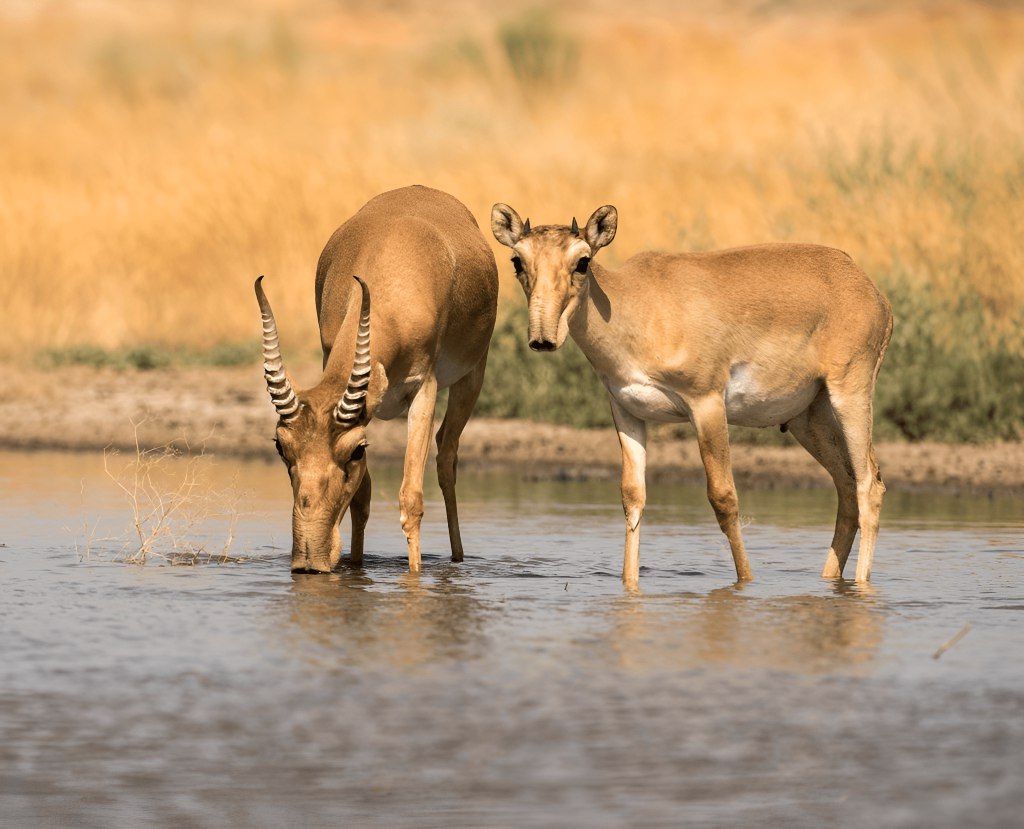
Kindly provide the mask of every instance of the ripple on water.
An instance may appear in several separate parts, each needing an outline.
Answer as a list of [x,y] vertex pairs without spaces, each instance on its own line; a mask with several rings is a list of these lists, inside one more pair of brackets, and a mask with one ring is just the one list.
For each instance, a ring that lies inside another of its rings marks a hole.
[[[0,768],[0,811],[12,825],[140,826],[148,825],[571,826],[905,826],[1014,825],[1022,807],[1018,775],[1024,759],[1024,670],[1017,659],[1024,557],[999,505],[958,501],[955,513],[924,496],[887,502],[872,584],[818,578],[832,530],[828,493],[749,493],[743,508],[758,519],[745,530],[757,580],[736,585],[729,554],[700,489],[659,484],[654,522],[645,531],[639,590],[621,586],[621,511],[612,486],[549,482],[539,489],[489,473],[479,487],[462,474],[460,511],[469,554],[463,565],[449,562],[443,510],[436,488],[427,488],[423,573],[409,574],[395,505],[396,471],[375,471],[375,488],[385,494],[371,516],[364,565],[321,576],[289,574],[289,508],[276,466],[243,465],[256,492],[237,535],[239,562],[184,568],[78,559],[54,503],[75,503],[103,482],[101,465],[77,460],[70,478],[63,460],[34,455],[36,489],[0,490],[0,520],[9,546],[0,554]],[[125,521],[126,512],[104,494],[99,512],[109,521]],[[968,622],[971,632],[937,659],[931,657]],[[944,511],[958,519],[932,523]]]

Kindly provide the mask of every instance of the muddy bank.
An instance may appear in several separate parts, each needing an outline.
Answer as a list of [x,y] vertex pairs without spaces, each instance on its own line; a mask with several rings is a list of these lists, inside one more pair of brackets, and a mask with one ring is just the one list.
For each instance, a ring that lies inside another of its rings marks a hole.
[[[0,448],[93,451],[108,447],[134,449],[134,420],[143,446],[155,446],[182,439],[194,448],[217,454],[275,458],[272,440],[275,418],[258,368],[179,368],[154,371],[129,371],[74,367],[43,371],[14,371],[9,393],[0,398]],[[620,459],[617,439],[612,429],[579,430],[542,423],[474,418],[465,431],[460,454],[462,465],[502,465],[520,468],[525,476],[540,478],[592,478],[617,476]],[[886,443],[876,447],[883,474],[889,489],[945,491],[997,495],[1024,495],[1024,444],[1010,443],[982,446]],[[738,445],[732,453],[737,484],[770,487],[807,487],[832,486],[827,474],[798,446],[768,447]],[[704,481],[696,441],[654,436],[649,445],[649,480]],[[398,461],[404,452],[405,422],[371,423],[371,457]],[[299,381],[316,375],[316,366],[305,366]]]

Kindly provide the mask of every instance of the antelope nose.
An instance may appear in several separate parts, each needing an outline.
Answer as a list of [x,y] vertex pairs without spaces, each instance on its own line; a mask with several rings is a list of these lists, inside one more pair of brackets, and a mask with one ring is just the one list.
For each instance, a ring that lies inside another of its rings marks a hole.
[[291,574],[310,574],[331,573],[331,568],[329,562],[317,556],[311,556],[307,554],[293,555],[291,566]]
[[291,574],[305,574],[309,575],[316,574],[323,574],[333,572],[329,569],[322,569],[307,563],[302,563],[298,564],[293,564],[291,568]]
[[540,352],[545,351],[551,351],[555,350],[556,346],[554,342],[544,339],[537,339],[529,341],[529,345],[530,349]]

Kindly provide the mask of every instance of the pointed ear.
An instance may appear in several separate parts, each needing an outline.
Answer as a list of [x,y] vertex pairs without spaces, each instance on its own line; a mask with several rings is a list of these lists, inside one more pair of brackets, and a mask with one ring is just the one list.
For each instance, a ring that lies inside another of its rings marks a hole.
[[491,220],[491,229],[496,239],[502,244],[512,248],[524,234],[524,225],[518,213],[511,207],[503,203],[497,203],[492,207]]
[[606,205],[597,209],[588,220],[585,230],[585,238],[595,254],[598,249],[607,245],[614,239],[617,228],[617,209],[611,205]]

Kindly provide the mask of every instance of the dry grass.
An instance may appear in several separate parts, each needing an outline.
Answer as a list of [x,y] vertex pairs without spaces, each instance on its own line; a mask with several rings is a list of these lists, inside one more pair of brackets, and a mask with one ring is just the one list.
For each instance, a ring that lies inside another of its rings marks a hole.
[[454,192],[484,222],[494,200],[508,201],[538,221],[566,221],[608,201],[618,205],[622,220],[609,262],[643,248],[702,248],[783,239],[820,241],[844,248],[883,282],[893,277],[953,301],[966,291],[981,298],[988,322],[1006,329],[1024,301],[1024,105],[1024,14],[1010,5],[857,3],[825,13],[813,4],[699,4],[582,2],[563,14],[537,15],[528,4],[506,4],[500,17],[478,13],[472,3],[392,4],[384,13],[371,3],[306,0],[216,3],[95,0],[53,4],[24,1],[0,9],[0,305],[6,310],[0,352],[10,355],[84,343],[111,348],[140,343],[201,347],[253,339],[258,323],[250,282],[266,272],[288,347],[315,348],[311,275],[322,244],[336,224],[379,191],[417,181]]
[[[485,14],[468,0],[429,4],[398,0],[383,11],[363,0],[224,0],[214,5],[181,0],[75,0],[56,5],[23,0],[0,8],[0,308],[0,356],[21,359],[47,350],[57,361],[85,356],[114,364],[227,348],[242,354],[259,330],[251,280],[267,273],[287,351],[316,349],[311,276],[323,243],[336,225],[377,192],[418,181],[459,195],[486,228],[491,203],[506,200],[537,222],[570,220],[610,201],[621,211],[619,238],[603,256],[611,264],[642,248],[701,249],[772,240],[817,241],[846,249],[893,297],[898,325],[879,387],[877,419],[881,436],[954,440],[1020,439],[1024,367],[1024,110],[1024,11],[1013,4],[847,1],[839,4],[710,0],[697,2],[586,0],[561,13],[514,1]],[[541,367],[516,339],[522,300],[495,243],[505,282],[504,307],[490,374],[480,411],[584,423],[607,421],[606,403],[577,354]]]

